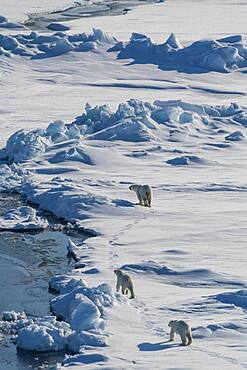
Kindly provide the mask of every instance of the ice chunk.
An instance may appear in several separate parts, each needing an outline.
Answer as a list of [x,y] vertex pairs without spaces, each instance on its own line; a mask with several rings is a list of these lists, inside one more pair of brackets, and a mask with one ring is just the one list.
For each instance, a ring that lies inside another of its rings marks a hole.
[[69,338],[68,343],[68,347],[72,352],[77,353],[81,351],[81,350],[84,346],[99,347],[105,347],[106,343],[103,336],[101,335],[85,331],[80,331],[82,332],[76,332],[72,334]]
[[73,288],[78,287],[86,287],[87,285],[85,281],[81,279],[79,280],[73,279],[68,275],[56,275],[49,280],[49,287],[52,291],[53,290],[58,293],[64,294],[69,291],[72,290],[72,285],[73,287]]
[[[71,328],[77,332],[85,330],[92,330],[90,329],[98,330],[102,321],[99,309],[92,301],[82,294],[76,294],[75,299],[71,306],[72,310],[70,321]],[[77,308],[73,309],[73,307],[75,304]]]
[[26,319],[26,315],[24,311],[22,312],[8,311],[4,311],[2,314],[2,320],[5,321],[15,321],[19,320]]
[[48,24],[47,28],[50,30],[57,31],[66,31],[70,29],[71,28],[60,23],[56,23],[54,22],[49,24]]
[[47,135],[51,135],[59,133],[65,133],[66,129],[65,127],[65,123],[63,121],[59,120],[54,120],[56,121],[51,122],[48,126],[46,130]]
[[6,211],[4,215],[0,219],[0,229],[7,230],[36,230],[43,229],[48,227],[48,221],[45,219],[37,216],[35,209],[27,206],[23,207],[20,207]]
[[56,324],[52,324],[48,322],[44,322],[42,323],[29,325],[20,330],[19,334],[16,341],[17,343],[17,347],[21,349],[26,350],[38,352],[59,351],[64,350],[67,343],[67,338],[71,331],[66,323],[61,324],[63,325]]

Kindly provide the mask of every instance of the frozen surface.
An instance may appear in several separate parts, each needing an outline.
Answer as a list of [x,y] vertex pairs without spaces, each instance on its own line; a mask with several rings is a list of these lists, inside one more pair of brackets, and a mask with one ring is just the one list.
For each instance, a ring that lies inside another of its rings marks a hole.
[[[246,87],[246,3],[237,1],[167,1],[160,4],[137,8],[121,17],[104,17],[73,20],[65,23],[70,28],[67,32],[1,28],[2,38],[0,109],[1,145],[0,188],[5,191],[19,191],[38,206],[70,221],[75,226],[92,231],[95,236],[83,243],[65,244],[65,249],[76,256],[71,274],[51,278],[50,288],[58,294],[51,302],[52,311],[65,320],[73,332],[64,334],[56,327],[38,323],[23,332],[27,345],[34,332],[40,339],[34,345],[73,351],[62,366],[97,368],[159,369],[168,368],[204,369],[211,368],[232,370],[246,368],[246,190],[246,132],[247,128]],[[189,348],[179,347],[179,341],[167,343],[169,336],[168,322],[172,319],[183,319],[191,323],[194,342]],[[123,268],[133,281],[137,299],[130,301],[113,293],[116,282],[114,268]],[[151,184],[155,198],[151,209],[137,205],[136,195],[128,190],[131,183]],[[2,23],[21,22],[22,6],[14,15],[9,5]],[[4,325],[17,325],[6,321]]]

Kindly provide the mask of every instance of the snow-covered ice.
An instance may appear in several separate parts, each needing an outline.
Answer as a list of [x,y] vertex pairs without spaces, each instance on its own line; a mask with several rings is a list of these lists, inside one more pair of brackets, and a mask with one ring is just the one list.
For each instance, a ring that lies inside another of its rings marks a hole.
[[[9,312],[10,321],[0,322],[3,329],[12,328],[20,348],[40,351],[63,350],[72,352],[61,366],[74,368],[157,369],[169,368],[204,369],[239,369],[247,367],[246,356],[246,211],[246,143],[247,131],[246,81],[247,61],[245,3],[237,1],[167,1],[163,3],[135,8],[124,16],[89,18],[54,22],[60,24],[45,29],[7,28],[6,24],[20,24],[26,18],[23,8],[30,14],[36,6],[25,1],[18,11],[9,5],[0,20],[1,32],[1,113],[0,190],[10,192],[16,190],[41,209],[49,211],[82,229],[90,231],[95,236],[77,245],[68,240],[67,251],[75,255],[75,264],[68,274],[51,277],[49,287],[55,294],[50,303],[52,313],[63,320],[60,324],[55,318],[23,319]],[[194,342],[189,348],[180,347],[179,342],[167,343],[169,336],[168,322],[173,319],[183,319],[191,323]],[[131,301],[115,292],[114,268],[123,268],[133,279],[136,297]],[[135,194],[128,190],[131,183],[152,185],[154,197],[152,208],[137,206]],[[62,6],[71,6],[70,2],[53,0],[49,4],[45,0],[40,10],[41,15]],[[68,26],[68,30],[61,30],[60,25]]]

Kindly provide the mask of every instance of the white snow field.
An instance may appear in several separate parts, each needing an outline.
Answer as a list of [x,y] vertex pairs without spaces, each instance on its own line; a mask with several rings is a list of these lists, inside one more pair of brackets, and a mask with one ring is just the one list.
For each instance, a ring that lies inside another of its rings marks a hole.
[[[23,2],[19,11],[4,3],[1,10],[5,25],[1,30],[0,43],[1,102],[0,111],[0,191],[18,191],[31,203],[88,231],[94,236],[80,245],[69,242],[68,250],[77,256],[70,274],[52,277],[49,288],[58,293],[50,303],[53,316],[29,320],[14,312],[8,314],[14,321],[0,322],[17,335],[17,347],[31,351],[68,351],[62,367],[90,369],[247,369],[247,297],[246,248],[247,184],[246,171],[247,103],[247,40],[245,16],[247,3],[235,0],[221,1],[168,0],[163,3],[137,7],[123,16],[102,17],[72,20],[62,24],[69,27],[69,31],[16,29],[5,23],[20,23],[36,4]],[[173,343],[169,342],[169,321],[178,319],[191,323],[193,342],[191,346],[180,346],[180,337]],[[132,277],[136,298],[131,300],[115,292],[114,268],[120,268]],[[147,184],[153,187],[153,203],[151,208],[139,206],[136,194],[128,189],[131,184]],[[11,210],[11,225],[22,224],[23,210],[18,212],[18,221]],[[30,207],[30,214],[37,225],[40,221]],[[45,1],[40,12],[50,9]],[[53,1],[61,10],[64,4]],[[55,321],[54,315],[63,322]]]

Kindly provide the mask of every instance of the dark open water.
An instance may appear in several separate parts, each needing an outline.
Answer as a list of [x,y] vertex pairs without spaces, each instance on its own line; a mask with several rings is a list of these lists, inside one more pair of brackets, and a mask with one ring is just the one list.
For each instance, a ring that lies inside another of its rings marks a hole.
[[[34,234],[27,233],[1,232],[0,235],[0,319],[3,311],[13,310],[18,311],[24,311],[31,316],[36,316],[49,315],[49,301],[52,296],[48,291],[48,282],[51,276],[63,273],[67,273],[69,269],[66,255],[67,251],[66,249],[68,237],[80,244],[86,239],[86,235],[77,233],[70,235],[66,234],[61,231],[53,231],[48,229],[40,233]],[[15,346],[5,337],[1,342],[1,333],[0,335],[0,370],[19,370],[30,369],[52,369],[54,364],[63,360],[65,354],[61,353],[40,354],[23,351],[17,351]],[[21,198],[16,195],[5,195],[0,193],[0,215],[4,210],[23,205]]]

